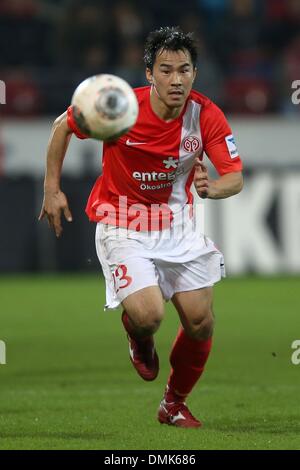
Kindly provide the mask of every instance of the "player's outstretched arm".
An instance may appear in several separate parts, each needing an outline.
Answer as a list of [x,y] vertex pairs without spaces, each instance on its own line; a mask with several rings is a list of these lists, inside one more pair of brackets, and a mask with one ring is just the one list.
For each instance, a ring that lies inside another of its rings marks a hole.
[[40,221],[46,216],[50,227],[53,228],[57,237],[61,236],[62,230],[61,219],[62,211],[68,223],[72,221],[72,217],[65,194],[61,191],[60,187],[61,171],[64,159],[72,133],[67,124],[67,113],[65,112],[54,121],[47,150],[47,159],[44,183],[44,197],[39,218]]
[[243,177],[241,171],[228,173],[222,176],[216,180],[210,180],[208,176],[208,171],[206,166],[197,158],[195,166],[194,184],[198,194],[201,198],[220,199],[224,199],[239,193],[243,187]]

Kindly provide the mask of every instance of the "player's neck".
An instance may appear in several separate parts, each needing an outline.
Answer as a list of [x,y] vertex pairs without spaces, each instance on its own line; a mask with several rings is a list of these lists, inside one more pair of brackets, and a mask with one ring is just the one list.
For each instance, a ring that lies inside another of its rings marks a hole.
[[159,97],[156,92],[152,89],[150,93],[150,102],[153,112],[161,119],[167,122],[168,122],[177,118],[178,118],[182,111],[184,107],[184,105],[175,108],[173,107],[171,108],[165,105],[165,104]]

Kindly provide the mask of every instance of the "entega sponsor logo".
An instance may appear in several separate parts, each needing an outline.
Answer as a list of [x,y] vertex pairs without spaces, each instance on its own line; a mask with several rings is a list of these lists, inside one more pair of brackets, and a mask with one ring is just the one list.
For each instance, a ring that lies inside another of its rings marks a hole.
[[141,172],[135,171],[132,175],[135,180],[145,182],[160,181],[174,181],[176,177],[177,170],[168,173],[152,171],[154,172]]
[[[135,171],[132,175],[135,180],[143,182],[140,186],[140,190],[160,190],[169,187],[173,185],[176,179],[178,172],[177,168],[176,170],[168,173],[160,172],[152,171],[154,172],[141,172]],[[167,181],[164,183],[152,185],[144,183],[146,182],[160,182],[162,181]]]

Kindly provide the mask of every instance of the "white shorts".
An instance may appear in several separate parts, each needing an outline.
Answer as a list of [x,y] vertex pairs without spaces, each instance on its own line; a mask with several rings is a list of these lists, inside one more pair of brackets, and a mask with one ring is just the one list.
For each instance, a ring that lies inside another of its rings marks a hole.
[[211,286],[225,276],[224,257],[211,240],[202,234],[196,233],[192,228],[192,224],[187,224],[180,234],[169,229],[158,232],[139,232],[118,227],[98,223],[96,230],[96,248],[98,257],[102,267],[106,283],[106,308],[117,308],[126,297],[141,289],[151,286],[159,286],[165,300],[171,299],[175,293],[197,289]]

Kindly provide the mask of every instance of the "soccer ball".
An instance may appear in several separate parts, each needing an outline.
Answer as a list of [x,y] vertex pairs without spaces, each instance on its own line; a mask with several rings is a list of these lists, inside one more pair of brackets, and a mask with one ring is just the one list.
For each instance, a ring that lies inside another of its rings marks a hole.
[[136,122],[138,114],[138,104],[135,93],[129,84],[124,80],[119,77],[108,74],[100,74],[86,79],[77,87],[73,95],[71,103],[73,108],[73,116],[76,124],[80,131],[89,137],[105,141],[114,140],[129,131]]

